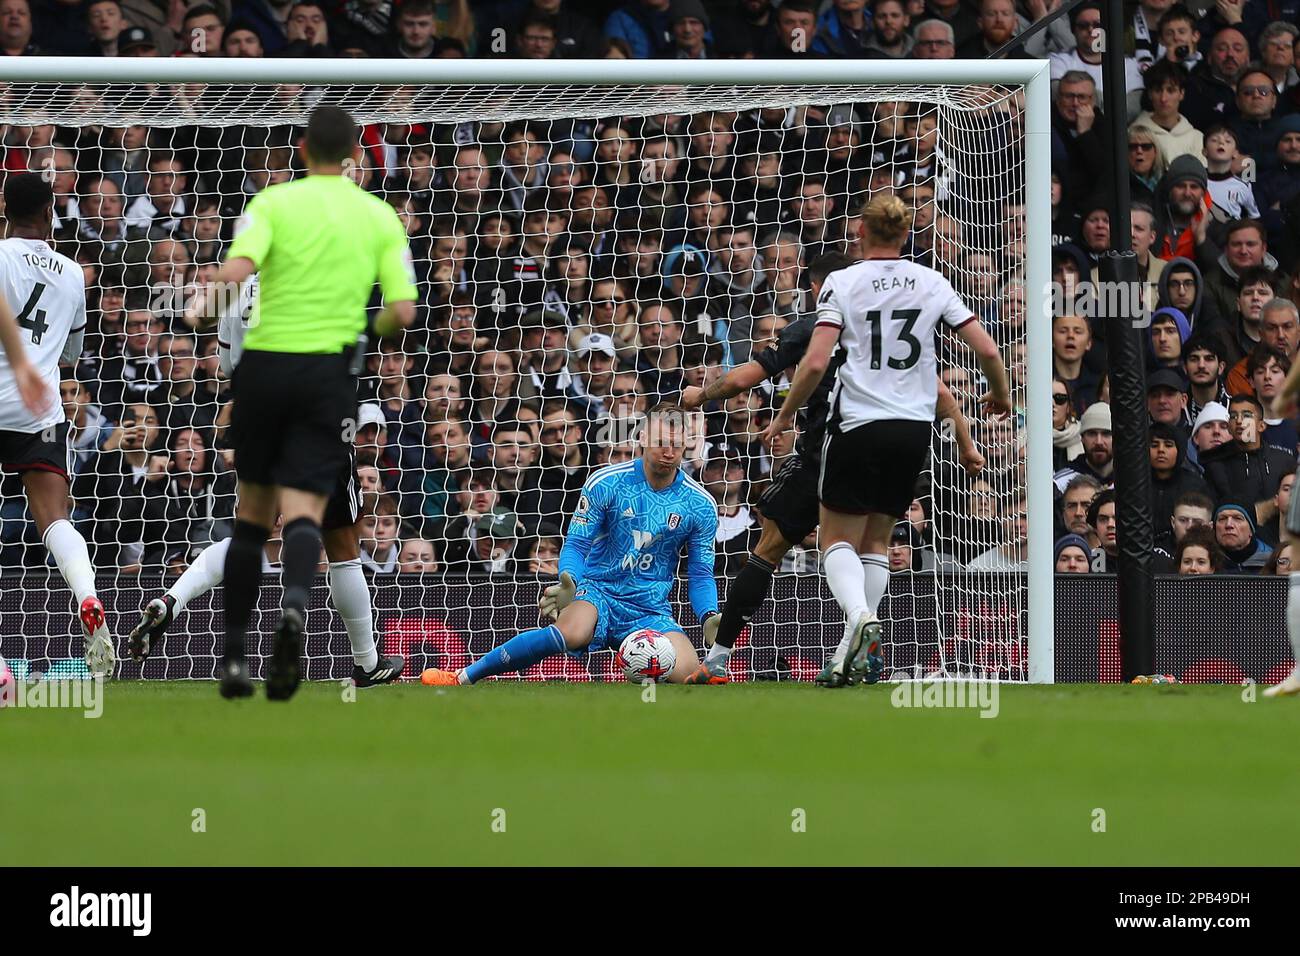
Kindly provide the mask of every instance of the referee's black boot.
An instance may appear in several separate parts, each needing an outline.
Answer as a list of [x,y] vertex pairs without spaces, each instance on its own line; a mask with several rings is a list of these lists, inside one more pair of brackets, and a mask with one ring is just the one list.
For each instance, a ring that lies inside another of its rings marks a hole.
[[251,697],[255,691],[248,673],[247,665],[244,660],[223,660],[221,666],[220,693],[223,698],[230,699]]
[[369,671],[364,671],[359,665],[355,665],[352,677],[354,683],[357,688],[368,688],[396,682],[401,676],[405,663],[404,657],[400,655],[393,655],[379,658],[376,667]]
[[266,686],[267,697],[271,700],[289,700],[296,691],[301,680],[301,668],[302,636],[304,628],[304,620],[301,612],[292,607],[284,609],[275,636],[272,656],[268,668]]

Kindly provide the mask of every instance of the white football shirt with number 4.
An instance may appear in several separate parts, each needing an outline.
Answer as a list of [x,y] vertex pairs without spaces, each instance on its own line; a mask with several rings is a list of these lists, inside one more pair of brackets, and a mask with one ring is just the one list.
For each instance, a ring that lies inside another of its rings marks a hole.
[[954,330],[976,318],[941,273],[904,259],[870,259],[833,273],[826,278],[817,305],[817,325],[841,328],[839,347],[846,354],[830,397],[832,418],[843,432],[869,422],[885,420],[932,421],[937,397],[935,335],[940,320]]
[[8,359],[0,349],[0,430],[34,433],[66,420],[63,408],[58,399],[59,367],[70,334],[84,330],[86,323],[85,283],[82,267],[71,259],[55,251],[45,241],[10,237],[0,242],[0,291],[18,320],[21,339],[33,364],[50,387],[51,404],[43,416],[34,416],[23,403]]

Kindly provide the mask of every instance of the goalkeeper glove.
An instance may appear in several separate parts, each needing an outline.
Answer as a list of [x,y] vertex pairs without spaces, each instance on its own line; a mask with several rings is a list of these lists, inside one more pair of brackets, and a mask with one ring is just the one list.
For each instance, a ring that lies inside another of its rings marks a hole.
[[706,647],[712,647],[716,641],[716,637],[720,624],[721,618],[720,614],[715,611],[708,614],[705,618],[702,624],[703,639]]
[[553,620],[557,620],[561,612],[573,601],[577,587],[575,580],[569,572],[561,572],[559,583],[546,588],[539,600],[540,612]]

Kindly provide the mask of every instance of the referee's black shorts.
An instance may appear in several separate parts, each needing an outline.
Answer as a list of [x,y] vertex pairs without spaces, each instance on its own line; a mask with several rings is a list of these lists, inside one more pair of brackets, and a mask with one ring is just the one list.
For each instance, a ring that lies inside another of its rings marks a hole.
[[861,424],[846,432],[840,432],[837,426],[828,427],[822,459],[819,493],[820,503],[832,511],[848,514],[882,514],[903,518],[915,497],[916,481],[930,461],[932,425],[929,421],[883,420]]
[[787,459],[780,467],[756,503],[757,509],[764,519],[773,522],[785,540],[798,545],[819,525],[818,465],[806,461],[802,455],[796,455]]
[[329,497],[350,462],[351,437],[357,413],[357,390],[343,354],[303,354],[245,351],[232,377],[234,404],[228,439],[235,452],[235,470],[240,481],[293,488]]

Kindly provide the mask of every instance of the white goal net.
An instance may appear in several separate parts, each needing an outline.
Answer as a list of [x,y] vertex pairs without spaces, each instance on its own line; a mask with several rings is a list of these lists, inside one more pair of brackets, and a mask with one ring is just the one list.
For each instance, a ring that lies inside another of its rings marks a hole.
[[[244,84],[201,78],[194,60],[190,76],[188,82],[6,82],[0,92],[5,172],[44,171],[57,193],[53,245],[85,269],[89,321],[84,355],[64,372],[62,398],[72,423],[74,519],[90,543],[113,633],[124,637],[144,603],[232,528],[235,484],[223,438],[229,397],[214,334],[188,335],[179,319],[184,302],[220,263],[242,209],[259,190],[303,174],[296,144],[310,108],[322,102],[346,106],[364,128],[355,180],[393,205],[406,225],[421,294],[414,328],[373,348],[362,383],[357,435],[358,476],[365,493],[363,540],[381,650],[408,655],[408,679],[425,666],[458,666],[537,621],[536,594],[552,576],[566,523],[590,469],[634,455],[634,421],[651,404],[717,378],[774,344],[785,326],[810,310],[809,267],[826,254],[855,256],[859,212],[870,196],[893,191],[916,211],[906,254],[943,272],[1004,349],[1018,411],[1008,422],[984,419],[976,403],[983,387],[973,355],[949,337],[940,346],[942,377],[960,400],[985,469],[974,479],[962,469],[951,423],[935,422],[933,460],[889,555],[895,571],[884,607],[887,675],[996,673],[1003,680],[1028,680],[1027,496],[1026,364],[1030,307],[1026,95],[1021,83],[665,83]],[[789,379],[784,374],[746,394],[706,407],[685,466],[718,501],[717,579],[723,592],[759,535],[756,499],[794,449],[794,433],[773,447],[758,440]],[[69,595],[39,540],[15,476],[5,476],[0,514],[1,651],[17,671],[80,673],[80,642]],[[822,582],[813,535],[789,554],[731,662],[734,679],[811,679],[842,632],[840,613]],[[120,641],[118,677],[210,678],[220,653],[220,592],[193,600],[145,666],[130,663]],[[351,672],[350,646],[321,575],[309,614],[308,678],[341,678]],[[620,679],[604,654],[546,662],[525,678]],[[278,610],[277,539],[249,646],[257,668]],[[700,640],[682,588],[679,619]]]

